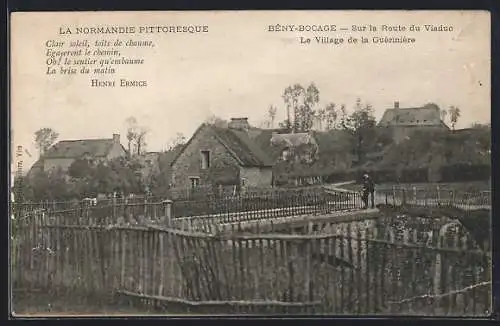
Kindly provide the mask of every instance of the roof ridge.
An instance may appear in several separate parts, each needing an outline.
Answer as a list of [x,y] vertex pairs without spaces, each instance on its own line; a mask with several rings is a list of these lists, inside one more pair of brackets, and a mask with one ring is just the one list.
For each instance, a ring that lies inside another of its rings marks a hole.
[[[115,144],[113,138],[96,138],[94,139],[63,140],[62,140],[51,146],[47,153],[44,154],[44,158],[68,157],[79,157],[86,152],[90,153],[95,156],[106,156]],[[120,144],[122,148],[124,146]]]
[[406,110],[423,109],[429,109],[434,110],[434,108],[424,106],[421,106],[417,107],[411,107],[395,108],[389,108],[385,110]]
[[86,141],[93,141],[102,140],[100,141],[105,140],[111,140],[112,142],[113,138],[90,138],[88,139],[84,139],[68,140],[62,140],[58,141],[59,143],[62,142],[69,142]]

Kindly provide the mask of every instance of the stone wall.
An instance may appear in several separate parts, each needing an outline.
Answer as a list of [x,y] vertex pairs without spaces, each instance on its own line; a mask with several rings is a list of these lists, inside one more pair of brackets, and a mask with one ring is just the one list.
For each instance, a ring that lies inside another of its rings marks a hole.
[[[234,158],[218,140],[213,132],[208,128],[202,128],[196,135],[174,163],[172,167],[172,183],[174,188],[178,188],[185,189],[191,187],[190,177],[199,177],[201,186],[210,185],[214,182],[221,181],[227,182],[239,180],[239,167],[238,163]],[[210,151],[210,168],[206,169],[202,169],[201,162],[202,158],[200,152],[205,150]]]

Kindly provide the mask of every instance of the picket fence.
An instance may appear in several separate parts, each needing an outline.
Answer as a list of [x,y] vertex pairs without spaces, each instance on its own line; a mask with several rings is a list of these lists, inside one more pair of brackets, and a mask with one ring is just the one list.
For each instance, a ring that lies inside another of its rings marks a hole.
[[311,232],[305,235],[268,233],[245,234],[239,231],[238,222],[232,224],[232,232],[221,232],[217,223],[207,223],[203,232],[189,223],[177,223],[168,202],[140,208],[143,220],[127,219],[125,212],[136,215],[135,206],[122,209],[114,206],[110,215],[96,216],[90,207],[54,212],[35,211],[15,220],[11,245],[11,277],[15,288],[41,289],[55,294],[70,291],[81,296],[113,294],[121,300],[137,300],[150,305],[165,307],[175,304],[206,313],[339,314],[486,315],[491,308],[491,255],[483,251],[470,239],[457,234],[449,240],[436,238],[435,246],[426,245],[416,232],[408,239],[399,239],[373,229],[363,230],[349,227],[345,232],[334,234],[320,234]]

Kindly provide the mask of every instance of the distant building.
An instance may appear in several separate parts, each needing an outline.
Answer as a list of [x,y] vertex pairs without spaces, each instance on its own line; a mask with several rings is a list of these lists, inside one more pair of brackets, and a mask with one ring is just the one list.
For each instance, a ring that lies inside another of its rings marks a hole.
[[415,130],[438,130],[440,129],[449,130],[449,128],[441,119],[440,108],[434,104],[428,104],[421,107],[407,108],[400,108],[399,102],[395,102],[394,107],[386,110],[378,125],[381,127],[386,127],[392,129],[394,142],[398,143],[410,136]]
[[269,141],[272,131],[255,128],[250,126],[247,118],[232,118],[227,126],[218,126],[211,124],[202,124],[193,135],[174,159],[171,165],[172,169],[172,187],[181,189],[194,188],[202,186],[229,185],[260,187],[267,187],[272,185],[272,168],[274,163],[265,147],[269,147]]
[[323,179],[332,174],[345,171],[351,168],[355,157],[349,149],[351,136],[346,132],[342,130],[330,130],[328,131],[312,131],[305,133],[278,133],[274,132],[270,142],[274,152],[275,164],[273,171],[273,175],[276,185],[303,185],[319,183],[323,181]]
[[303,133],[291,133],[281,134],[274,131],[270,141],[272,146],[276,146],[280,148],[279,150],[280,154],[279,160],[284,161],[293,161],[298,162],[311,163],[318,159],[319,155],[319,147],[313,132]]
[[38,168],[38,169],[43,167],[43,171],[48,172],[61,168],[63,171],[67,171],[73,162],[78,159],[91,159],[97,161],[104,161],[123,156],[125,156],[127,152],[120,142],[120,134],[113,134],[113,137],[108,139],[94,139],[72,140],[66,140],[60,141],[53,145],[44,155],[42,159],[34,164],[34,167]]

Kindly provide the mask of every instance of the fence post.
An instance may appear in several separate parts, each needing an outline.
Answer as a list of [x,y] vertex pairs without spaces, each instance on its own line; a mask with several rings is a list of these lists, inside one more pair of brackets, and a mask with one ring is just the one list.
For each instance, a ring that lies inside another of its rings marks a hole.
[[440,194],[440,189],[439,185],[436,186],[437,193],[437,197],[438,205],[441,201]]
[[169,226],[171,225],[172,219],[172,207],[173,201],[167,199],[162,202],[164,206],[165,214],[165,220],[164,222]]
[[414,204],[417,205],[417,191],[416,186],[413,186],[413,190]]
[[393,205],[396,206],[396,191],[395,186],[392,186],[393,201]]
[[441,304],[441,300],[439,296],[442,292],[442,286],[441,282],[442,274],[442,260],[443,258],[441,254],[441,249],[443,245],[442,241],[445,234],[446,229],[447,225],[438,229],[434,230],[434,232],[437,232],[437,236],[436,253],[434,265],[435,266],[434,270],[433,287],[433,295],[437,297],[434,300],[434,312],[436,313],[440,308]]
[[112,224],[117,223],[117,219],[116,204],[117,204],[116,200],[116,196],[114,195],[113,194],[112,201]]
[[124,213],[127,218],[128,222],[128,223],[132,224],[133,222],[133,212],[132,208],[134,208],[130,205],[129,200],[128,198],[125,198],[124,205]]

